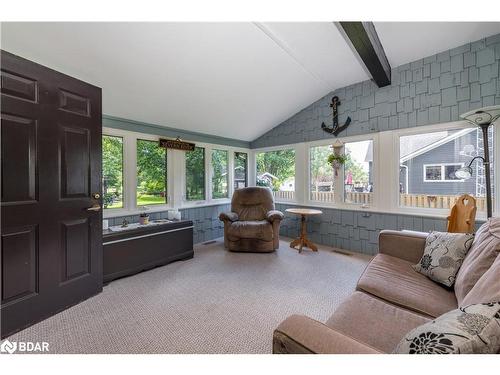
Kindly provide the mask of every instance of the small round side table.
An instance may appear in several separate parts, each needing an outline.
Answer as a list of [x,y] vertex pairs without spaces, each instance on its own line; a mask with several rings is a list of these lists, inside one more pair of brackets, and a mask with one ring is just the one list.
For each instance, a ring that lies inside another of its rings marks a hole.
[[298,250],[300,254],[303,247],[309,248],[313,251],[317,252],[318,250],[316,245],[307,238],[306,221],[306,217],[313,215],[318,215],[322,214],[322,211],[313,209],[293,208],[289,208],[291,209],[286,209],[286,213],[287,212],[301,216],[301,232],[299,237],[291,242],[290,245],[291,248],[296,248],[297,244],[299,246]]

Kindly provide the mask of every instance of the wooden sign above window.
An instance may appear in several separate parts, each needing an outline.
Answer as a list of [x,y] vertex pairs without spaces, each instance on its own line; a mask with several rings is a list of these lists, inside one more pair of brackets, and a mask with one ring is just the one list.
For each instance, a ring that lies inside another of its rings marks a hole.
[[159,146],[161,147],[185,151],[192,151],[196,148],[194,143],[184,142],[179,139],[181,138],[176,138],[175,140],[167,139],[160,139],[159,142]]

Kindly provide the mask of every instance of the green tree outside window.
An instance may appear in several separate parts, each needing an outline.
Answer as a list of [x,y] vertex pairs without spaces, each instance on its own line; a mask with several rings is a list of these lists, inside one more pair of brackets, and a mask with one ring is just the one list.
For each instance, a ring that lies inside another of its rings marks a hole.
[[290,180],[291,178],[295,176],[295,150],[291,149],[283,150],[264,152],[258,153],[256,157],[257,169],[257,185],[271,187],[273,191],[279,191],[283,183]]
[[158,141],[140,140],[137,141],[137,195],[136,197],[138,206],[160,204],[165,204],[167,201],[167,176],[166,149],[159,146]]
[[224,150],[216,150],[216,149],[212,151],[212,168],[213,172],[212,177],[212,199],[228,198],[228,151]]
[[123,138],[114,136],[102,135],[102,173],[103,179],[102,184],[103,192],[103,205],[105,209],[118,208],[123,208]]
[[185,156],[186,172],[186,200],[190,201],[205,200],[205,149],[201,147],[195,147],[195,150],[186,152]]

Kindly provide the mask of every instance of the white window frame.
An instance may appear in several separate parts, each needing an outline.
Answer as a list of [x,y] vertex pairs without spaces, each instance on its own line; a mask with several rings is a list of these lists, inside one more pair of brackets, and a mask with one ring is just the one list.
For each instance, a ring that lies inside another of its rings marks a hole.
[[126,164],[125,155],[125,146],[126,140],[124,134],[117,134],[117,132],[111,132],[115,129],[108,129],[110,130],[103,131],[101,136],[118,137],[122,139],[122,197],[122,208],[104,208],[104,204],[102,207],[104,215],[107,212],[123,212],[126,208],[127,199],[125,185],[126,176],[125,175]]
[[[226,148],[218,147],[212,147],[210,155],[210,174],[211,178],[210,185],[211,191],[210,189],[210,194],[214,202],[220,201],[224,201],[228,200],[231,196],[230,193],[230,189],[229,185],[231,184],[229,168],[230,162],[230,154],[232,154],[233,158],[233,168],[232,175],[234,179],[234,152],[232,153],[228,150]],[[222,198],[213,198],[213,183],[212,178],[213,180],[214,169],[212,164],[213,158],[213,154],[215,150],[220,151],[226,151],[227,153],[227,187],[227,191],[228,197]]]
[[[306,198],[306,204],[313,206],[318,206],[343,209],[355,209],[372,210],[376,209],[379,198],[377,193],[378,191],[377,187],[379,179],[377,172],[378,168],[378,154],[379,150],[377,133],[359,135],[353,136],[341,137],[325,140],[314,141],[306,143],[307,151],[307,160],[306,169],[307,173]],[[311,155],[310,151],[312,147],[325,146],[334,145],[338,140],[344,145],[348,143],[352,143],[366,141],[372,141],[373,149],[373,183],[374,187],[373,196],[373,205],[362,205],[354,203],[349,203],[345,202],[344,168],[342,167],[338,172],[338,176],[334,177],[334,202],[324,202],[316,201],[311,199]]]
[[[453,122],[416,127],[394,131],[392,135],[393,138],[395,157],[391,158],[394,163],[393,168],[395,176],[399,177],[400,143],[400,137],[435,132],[451,130],[458,130],[470,128],[476,128],[468,122],[462,121]],[[449,215],[449,209],[429,208],[423,208],[404,206],[401,205],[399,197],[399,178],[395,179],[392,184],[391,211],[403,214],[409,214],[417,216],[427,216],[445,218]],[[499,130],[498,126],[495,130],[494,147],[494,162],[500,161],[498,146],[500,143],[498,140]],[[476,219],[482,220],[486,218],[486,213],[478,211],[476,215]],[[498,190],[495,194],[494,200],[498,202]],[[450,181],[438,181],[441,182],[459,182],[459,180],[452,180]],[[494,215],[498,215],[498,207],[495,211]],[[494,178],[498,179],[498,175]],[[442,163],[436,163],[438,165]],[[429,181],[435,182],[434,180]]]
[[249,169],[251,155],[250,150],[246,151],[236,151],[236,150],[232,152],[232,162],[233,178],[230,182],[231,185],[232,183],[233,191],[236,190],[234,185],[235,179],[234,173],[235,171],[235,161],[236,153],[242,153],[246,154],[246,167],[245,172],[246,182],[245,186],[247,187],[250,186],[249,176],[249,172],[250,168]]
[[[197,147],[205,147],[205,200],[199,201],[185,201],[185,151],[167,149],[167,203],[143,206],[137,206],[136,202],[137,180],[137,139],[157,141],[161,138],[169,138],[164,136],[111,128],[103,127],[102,135],[122,137],[123,141],[123,208],[103,209],[103,218],[107,218],[136,215],[142,212],[159,212],[174,209],[216,205],[230,203],[234,188],[233,184],[234,174],[234,152],[242,152],[248,154],[247,181],[250,182],[251,150],[247,148],[200,142],[188,139],[182,140],[195,143]],[[211,162],[213,149],[228,151],[228,198],[212,199],[212,175]]]
[[[296,154],[295,197],[294,201],[277,200],[278,203],[315,207],[336,208],[334,209],[379,213],[385,213],[436,218],[446,218],[449,214],[449,209],[423,208],[400,206],[399,195],[399,138],[405,136],[440,131],[473,128],[470,124],[464,121],[457,121],[447,123],[430,125],[352,136],[324,139],[316,141],[252,149],[249,158],[249,186],[255,186],[256,180],[256,153],[286,149],[295,149]],[[334,189],[340,198],[331,203],[312,201],[310,193],[311,180],[310,171],[310,147],[330,145],[335,143],[336,139],[344,143],[368,140],[373,140],[373,177],[374,191],[372,206],[366,207],[356,204],[347,204],[343,202],[344,193],[343,174],[339,170],[340,184],[335,183]],[[500,121],[498,121],[494,130],[494,161],[500,164]],[[500,216],[500,189],[495,189],[494,196],[495,205],[493,215]],[[500,186],[500,173],[496,173],[494,177],[494,186]],[[481,221],[486,216],[484,212],[478,212],[476,218]],[[458,182],[458,179],[445,182]],[[343,189],[338,189],[339,185]]]
[[[448,166],[459,166],[461,169],[464,165],[465,164],[462,162],[458,162],[456,163],[439,163],[427,164],[423,164],[423,182],[438,183],[447,182],[445,183],[456,182],[463,182],[466,180],[462,179],[446,179],[445,167]],[[427,174],[426,173],[427,167],[440,167],[441,171],[441,177],[443,177],[439,180],[431,180],[426,178]]]
[[304,200],[304,192],[305,184],[299,182],[304,180],[304,170],[298,167],[298,160],[304,160],[305,154],[305,144],[292,144],[290,145],[282,145],[278,146],[255,149],[252,150],[252,158],[251,156],[253,167],[252,180],[248,180],[248,186],[256,186],[257,169],[257,165],[256,160],[257,154],[268,152],[278,151],[285,150],[294,150],[295,154],[295,182],[294,199],[288,199],[284,198],[280,199],[276,199],[276,203],[296,203]]

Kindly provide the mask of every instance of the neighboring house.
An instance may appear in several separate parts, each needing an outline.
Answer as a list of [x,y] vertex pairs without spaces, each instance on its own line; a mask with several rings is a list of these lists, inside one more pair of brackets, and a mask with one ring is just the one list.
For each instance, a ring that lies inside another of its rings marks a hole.
[[290,177],[283,182],[280,187],[280,191],[295,191],[295,177],[293,176],[294,177]]
[[270,187],[273,185],[273,181],[278,179],[278,178],[270,173],[266,172],[262,173],[264,174],[257,175],[257,179],[258,185],[262,186],[266,186]]
[[[460,180],[454,176],[454,172],[468,163],[476,154],[479,146],[476,129],[464,129],[453,133],[445,132],[439,132],[419,135],[418,137],[402,137],[400,147],[400,192],[411,194],[440,195],[455,195],[466,193],[477,195],[483,195],[481,182],[483,175],[480,164],[474,166],[475,175],[469,180]],[[481,149],[478,154],[483,154]]]

